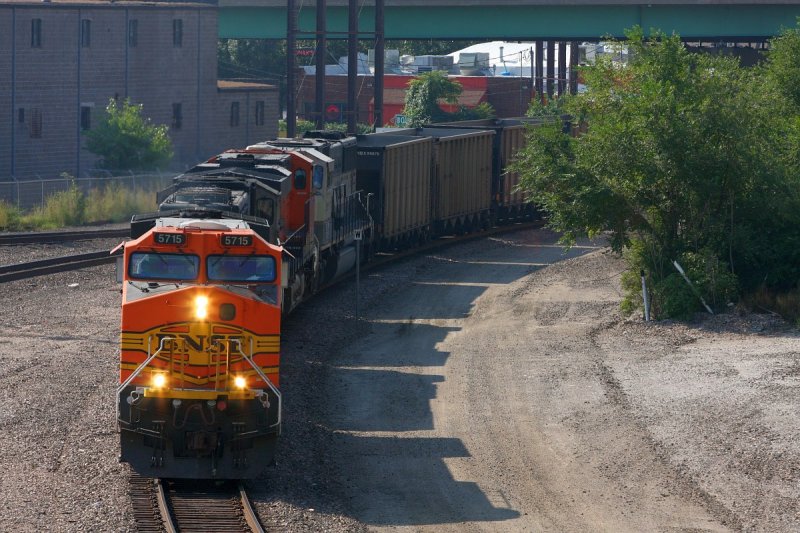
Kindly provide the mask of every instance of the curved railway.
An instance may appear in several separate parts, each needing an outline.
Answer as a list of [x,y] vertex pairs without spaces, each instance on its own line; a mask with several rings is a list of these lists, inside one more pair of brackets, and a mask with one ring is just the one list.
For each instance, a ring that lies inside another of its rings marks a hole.
[[165,531],[169,533],[207,533],[263,533],[264,530],[243,486],[229,483],[223,485],[190,483],[171,480],[145,478],[131,473],[130,482],[130,492],[136,528],[141,533],[152,533]]
[[[0,283],[29,278],[44,275],[80,269],[114,262],[118,255],[111,255],[107,250],[103,250],[8,265],[0,265]],[[365,271],[376,268],[393,261],[453,244],[488,236],[524,229],[541,226],[542,221],[515,224],[510,226],[493,227],[485,231],[458,236],[435,239],[417,248],[390,254],[382,254],[374,259],[374,261],[363,266]],[[117,236],[127,236],[127,232],[123,234],[103,235],[104,237]],[[47,244],[53,241],[40,241]]]

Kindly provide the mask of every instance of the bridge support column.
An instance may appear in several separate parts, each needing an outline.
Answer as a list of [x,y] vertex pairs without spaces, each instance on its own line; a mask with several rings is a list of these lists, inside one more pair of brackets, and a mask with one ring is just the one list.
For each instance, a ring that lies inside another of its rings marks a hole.
[[373,111],[374,122],[373,127],[380,127],[384,126],[383,111],[384,75],[384,56],[385,52],[384,37],[384,0],[375,0],[375,55],[374,88],[374,113]]
[[358,0],[349,0],[348,5],[349,20],[348,25],[348,68],[347,99],[348,133],[355,134],[357,127],[357,97],[356,93],[357,87],[358,57],[357,58],[358,42]]
[[316,22],[315,93],[315,121],[317,129],[324,130],[326,116],[325,112],[326,98],[325,88],[326,82],[326,57],[327,53],[326,46],[326,0],[317,0]]
[[565,94],[567,85],[567,67],[566,63],[567,57],[567,43],[561,40],[558,44],[558,96],[560,97]]
[[543,41],[535,41],[535,74],[534,85],[536,96],[539,100],[540,103],[544,103],[543,64]]
[[547,62],[546,83],[546,89],[548,101],[552,100],[554,93],[555,63],[556,58],[555,47],[555,42],[551,40],[547,42],[547,49],[546,58]]
[[570,49],[570,71],[569,90],[570,94],[577,94],[578,84],[578,76],[579,54],[579,43],[576,41],[572,41]]
[[295,7],[295,0],[287,0],[287,57],[286,90],[287,114],[286,119],[287,133],[287,137],[291,138],[295,136],[296,128],[295,67],[296,40],[297,26],[297,13]]

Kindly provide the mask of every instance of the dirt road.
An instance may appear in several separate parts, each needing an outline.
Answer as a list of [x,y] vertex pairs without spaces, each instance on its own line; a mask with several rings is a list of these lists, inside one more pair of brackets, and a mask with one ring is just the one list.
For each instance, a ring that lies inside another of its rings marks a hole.
[[[566,262],[552,235],[542,231],[520,233],[487,246],[443,253],[421,276],[385,295],[370,311],[371,333],[332,358],[325,383],[326,423],[335,436],[331,453],[353,518],[376,530],[449,531],[724,531],[744,528],[770,530],[796,527],[797,502],[784,499],[798,492],[796,468],[787,470],[787,481],[771,494],[740,473],[739,485],[731,487],[725,475],[733,473],[724,449],[705,447],[700,435],[707,434],[736,446],[731,428],[761,423],[725,406],[742,391],[735,380],[717,380],[711,423],[686,395],[700,395],[708,381],[686,358],[686,345],[692,342],[692,334],[672,325],[648,327],[637,322],[624,323],[619,316],[618,275],[625,265],[593,244],[573,247]],[[784,392],[783,433],[789,438],[797,428],[796,398]],[[798,337],[788,333],[779,351],[790,350],[784,362],[795,369],[793,387],[797,386]],[[780,513],[758,512],[759,503],[780,495],[785,507]],[[713,340],[697,364],[715,367]],[[797,467],[797,446],[788,439],[784,451]],[[678,367],[670,367],[676,351]]]

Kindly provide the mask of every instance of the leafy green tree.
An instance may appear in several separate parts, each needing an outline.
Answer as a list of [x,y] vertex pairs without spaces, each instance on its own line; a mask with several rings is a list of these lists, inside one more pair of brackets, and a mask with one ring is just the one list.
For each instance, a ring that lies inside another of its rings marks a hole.
[[173,156],[172,144],[168,134],[168,126],[152,124],[149,118],[142,117],[142,104],[132,104],[128,98],[118,104],[112,97],[106,108],[106,112],[97,127],[87,132],[86,148],[101,158],[97,164],[101,168],[112,170],[148,170],[167,165]]
[[[699,298],[687,296],[672,261],[682,263],[706,300],[721,306],[733,300],[739,290],[753,290],[766,282],[777,287],[798,280],[798,242],[800,227],[800,189],[790,126],[798,120],[781,120],[787,109],[786,98],[778,93],[779,82],[764,84],[762,69],[742,69],[735,59],[688,53],[677,35],[658,34],[646,41],[640,28],[628,32],[629,64],[606,59],[584,69],[587,92],[561,100],[562,111],[574,117],[574,126],[589,125],[584,135],[568,135],[559,120],[531,130],[528,143],[514,165],[530,198],[547,213],[550,226],[563,233],[564,243],[572,243],[577,236],[607,233],[613,250],[625,252],[632,269],[624,280],[630,309],[638,299],[639,269],[647,271],[661,316],[686,316],[699,307]],[[794,243],[794,250],[786,249],[786,242]]]
[[449,113],[440,108],[440,103],[457,104],[463,89],[459,82],[449,78],[445,72],[439,71],[432,71],[420,74],[409,82],[405,97],[404,113],[409,127],[419,127],[430,123],[478,118],[489,118],[494,116],[494,111],[490,104],[483,103],[471,109],[462,106],[457,113]]

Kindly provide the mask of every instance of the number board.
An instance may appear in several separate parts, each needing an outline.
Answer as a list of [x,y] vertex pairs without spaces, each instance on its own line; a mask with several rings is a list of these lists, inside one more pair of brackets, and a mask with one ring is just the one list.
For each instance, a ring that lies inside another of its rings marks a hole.
[[156,244],[169,245],[182,245],[186,244],[186,235],[181,233],[154,233],[153,236]]
[[221,237],[221,245],[227,247],[238,247],[253,246],[253,239],[251,235],[232,235],[222,234]]

